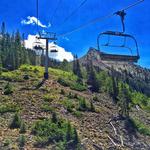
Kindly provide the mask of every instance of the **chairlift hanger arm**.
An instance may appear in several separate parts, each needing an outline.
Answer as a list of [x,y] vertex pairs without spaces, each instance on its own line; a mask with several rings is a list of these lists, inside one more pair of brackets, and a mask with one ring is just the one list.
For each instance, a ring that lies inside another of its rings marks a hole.
[[56,41],[57,40],[56,35],[56,33],[50,32],[43,32],[45,33],[39,32],[39,37],[36,38],[41,39],[42,39]]
[[120,16],[122,25],[123,32],[125,32],[125,23],[124,20],[125,22],[125,18],[126,14],[125,11],[130,8],[135,6],[144,1],[145,0],[140,0],[136,2],[121,10],[114,13],[116,15]]
[[123,30],[123,34],[125,31],[125,22],[124,22],[126,14],[124,10],[120,10],[122,11],[117,11],[115,14],[119,16],[120,16]]

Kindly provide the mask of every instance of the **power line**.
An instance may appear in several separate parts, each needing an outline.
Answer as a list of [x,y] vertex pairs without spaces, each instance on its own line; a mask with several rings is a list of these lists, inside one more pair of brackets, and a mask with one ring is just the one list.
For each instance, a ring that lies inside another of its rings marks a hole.
[[65,33],[58,35],[59,36],[65,36],[69,34],[73,34],[72,33],[77,31],[88,26],[92,24],[94,24],[98,22],[102,21],[113,16],[114,16],[114,14],[110,14],[106,16],[103,16],[105,17],[95,19],[85,24],[81,25],[77,28],[76,28],[71,31],[69,31]]
[[57,5],[53,13],[52,14],[50,21],[52,21],[49,23],[53,24],[52,23],[54,16],[56,13],[58,9],[61,2],[61,0],[58,0],[58,1]]
[[[79,27],[74,29],[71,31],[69,31],[63,34],[57,35],[60,36],[65,36],[69,34],[73,34],[72,33],[77,31],[81,29],[86,27],[87,26],[91,25],[92,24],[96,24],[94,23],[100,22],[106,19],[113,17],[115,14],[116,16],[116,11],[115,13],[111,13],[103,17],[92,20],[89,22],[80,26]],[[130,9],[130,8],[135,6],[144,1],[145,0],[138,0],[138,1],[126,7],[121,9],[121,11],[125,10],[123,11]]]
[[82,25],[77,28],[74,29],[74,30],[67,32],[63,34],[57,35],[60,36],[64,36],[70,34],[79,30],[86,27],[87,26],[88,26],[97,22],[103,21],[104,20],[113,16],[115,14],[110,14],[106,16],[103,16],[105,17],[95,19],[87,23]]
[[131,8],[132,7],[136,6],[137,5],[142,2],[144,2],[144,0],[139,0],[134,3],[120,10],[123,11],[124,10],[125,11]]
[[89,0],[83,0],[78,7],[73,10],[64,20],[61,24],[61,26],[67,22],[80,8]]
[[39,2],[40,1],[36,0],[36,9],[37,21],[37,31],[38,33],[38,29],[39,19]]

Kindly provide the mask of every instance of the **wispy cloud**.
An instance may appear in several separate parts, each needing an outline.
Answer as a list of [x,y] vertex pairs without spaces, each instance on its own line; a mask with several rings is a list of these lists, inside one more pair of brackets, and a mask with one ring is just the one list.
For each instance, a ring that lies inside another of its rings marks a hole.
[[63,40],[69,41],[71,40],[67,37],[62,37]]
[[42,22],[35,17],[34,16],[30,17],[32,16],[28,16],[27,19],[23,19],[21,22],[21,24],[26,25],[37,25],[37,23],[40,27],[44,28],[48,28],[51,27],[51,23],[48,23],[48,25],[43,25],[45,24],[41,23]]

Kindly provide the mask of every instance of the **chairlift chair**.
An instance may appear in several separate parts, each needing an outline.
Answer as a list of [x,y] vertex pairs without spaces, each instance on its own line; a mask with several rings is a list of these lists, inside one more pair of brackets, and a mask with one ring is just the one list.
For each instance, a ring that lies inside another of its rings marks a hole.
[[33,49],[36,50],[44,50],[44,45],[43,44],[38,37],[37,35],[36,38],[36,39],[34,43],[33,44]]
[[[110,39],[110,36],[120,37],[122,38],[123,36],[124,40],[124,43],[121,45],[113,45],[109,43],[111,41],[109,41],[105,44],[101,45],[101,46],[110,47],[114,47],[122,49],[120,50],[124,49],[128,49],[129,50],[131,54],[129,55],[112,54],[108,54],[108,53],[101,52],[101,59],[104,60],[108,60],[106,61],[110,60],[123,61],[135,62],[139,62],[138,61],[140,57],[139,54],[138,45],[136,40],[133,36],[128,34],[124,34],[123,32],[108,31],[101,33],[100,33],[97,39],[98,46],[98,50],[100,50],[100,42],[99,42],[101,37],[104,36],[109,36]],[[127,38],[130,39],[132,39],[134,41],[136,49],[136,55],[133,55],[132,50],[133,49],[125,44],[127,43],[125,43]]]
[[[122,25],[122,32],[114,31],[109,31],[103,32],[99,34],[97,40],[98,49],[100,52],[100,46],[106,47],[114,47],[122,49],[120,50],[127,49],[129,50],[131,54],[129,55],[114,54],[110,54],[102,52],[101,53],[101,59],[104,60],[110,61],[112,60],[121,61],[138,62],[139,58],[140,58],[138,46],[137,42],[134,36],[133,36],[129,34],[123,33],[125,32],[125,28],[124,19],[126,14],[123,9],[122,11],[119,11],[114,14],[118,15],[121,19]],[[123,38],[124,42],[122,45],[117,45],[117,44],[115,45],[110,43],[110,38],[114,38],[115,37]],[[132,50],[132,48],[127,45],[126,40],[129,39],[133,40],[134,43],[136,48],[136,55],[133,55]],[[107,36],[108,38],[108,40],[106,44],[102,44],[100,45],[100,40],[103,36]]]
[[40,43],[40,41],[36,36],[36,40],[33,44],[33,49],[36,53],[37,55],[41,55],[44,50],[44,45],[43,45],[41,41]]
[[56,46],[54,45],[55,46],[51,46],[50,52],[53,53],[57,53],[58,51]]
[[57,53],[59,51],[56,49],[51,49],[50,52],[53,53]]
[[36,50],[43,50],[44,48],[43,44],[40,42],[34,42],[33,45],[33,49]]

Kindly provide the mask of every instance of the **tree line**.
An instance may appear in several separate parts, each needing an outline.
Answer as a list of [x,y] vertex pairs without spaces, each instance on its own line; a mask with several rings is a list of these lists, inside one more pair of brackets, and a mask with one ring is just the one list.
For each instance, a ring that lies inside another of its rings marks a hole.
[[0,37],[0,68],[4,68],[10,70],[14,70],[21,66],[19,65],[25,64],[29,64],[36,65],[35,56],[36,58],[36,53],[33,51],[24,47],[24,43],[21,36],[19,31],[15,31],[17,32],[11,34],[6,31],[6,27],[4,21],[1,26]]

